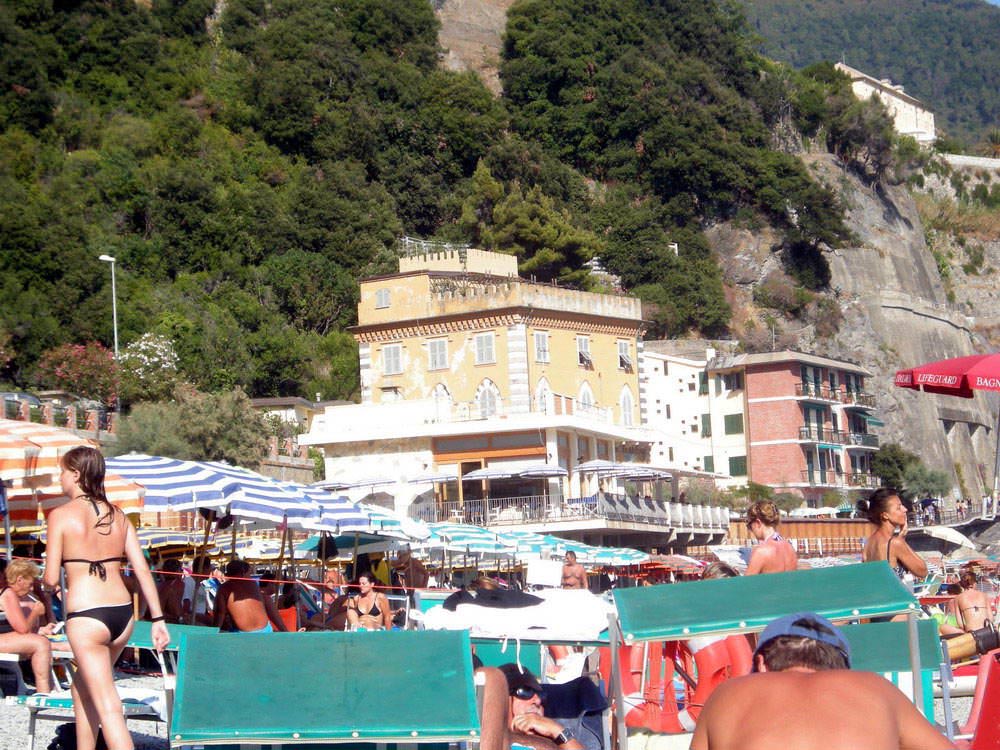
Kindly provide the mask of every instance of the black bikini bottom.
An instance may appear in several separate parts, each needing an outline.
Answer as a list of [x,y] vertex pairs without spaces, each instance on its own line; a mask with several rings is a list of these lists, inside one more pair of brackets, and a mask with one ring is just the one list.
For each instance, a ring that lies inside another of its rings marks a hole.
[[133,613],[133,607],[131,603],[118,605],[100,606],[72,612],[66,615],[67,620],[76,617],[85,617],[96,620],[102,623],[108,628],[111,642],[115,640],[125,631],[132,619]]

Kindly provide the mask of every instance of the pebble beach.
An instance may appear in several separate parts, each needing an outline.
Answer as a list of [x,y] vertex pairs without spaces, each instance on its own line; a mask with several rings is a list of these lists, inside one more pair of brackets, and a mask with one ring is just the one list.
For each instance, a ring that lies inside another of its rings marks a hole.
[[[4,705],[0,704],[0,750],[29,750],[27,733],[28,711],[24,707]],[[134,721],[129,723],[136,750],[166,750],[169,746],[165,724],[145,721]],[[162,688],[162,681],[157,677],[122,675],[116,682],[125,687]],[[36,750],[45,750],[54,737],[58,722],[45,721],[37,723]],[[965,721],[971,708],[972,698],[953,698],[951,702],[953,717],[960,724]],[[935,721],[942,726],[944,719],[943,703],[940,699],[935,702]]]

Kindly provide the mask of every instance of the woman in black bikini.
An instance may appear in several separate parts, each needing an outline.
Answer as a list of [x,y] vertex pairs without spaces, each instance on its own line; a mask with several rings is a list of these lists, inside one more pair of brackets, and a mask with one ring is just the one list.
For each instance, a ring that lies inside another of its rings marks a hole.
[[78,446],[62,457],[61,486],[70,501],[49,515],[47,552],[44,581],[50,588],[58,585],[60,566],[65,566],[67,581],[64,603],[66,608],[66,631],[78,668],[72,687],[76,725],[77,746],[81,750],[93,750],[99,728],[109,748],[131,750],[134,746],[126,726],[120,700],[114,684],[113,667],[132,632],[132,603],[121,574],[125,559],[133,569],[153,616],[152,634],[154,645],[161,651],[169,642],[156,587],[138,542],[135,530],[121,511],[110,504],[104,492],[105,462],[99,450]]
[[349,629],[356,629],[360,628],[372,630],[383,628],[387,630],[391,628],[393,613],[391,607],[385,594],[376,591],[374,587],[376,580],[372,572],[361,573],[357,580],[360,593],[349,601],[347,616]]
[[866,516],[870,523],[877,527],[873,534],[869,537],[862,553],[862,561],[867,562],[871,561],[886,560],[898,577],[902,578],[908,573],[919,579],[925,578],[928,570],[926,562],[915,553],[905,541],[905,536],[908,528],[906,508],[901,501],[896,490],[888,488],[879,488],[872,493],[867,500],[858,500],[857,509]]
[[975,571],[970,566],[961,571],[960,582],[963,591],[951,602],[953,611],[960,627],[966,632],[977,630],[987,625],[992,619],[992,608],[989,597],[982,591],[977,589],[978,577]]

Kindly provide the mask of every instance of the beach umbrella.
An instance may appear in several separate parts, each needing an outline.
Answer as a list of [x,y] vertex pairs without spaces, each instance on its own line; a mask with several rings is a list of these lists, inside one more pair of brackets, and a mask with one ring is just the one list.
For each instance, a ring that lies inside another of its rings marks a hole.
[[922,528],[923,533],[938,539],[948,542],[957,546],[974,550],[978,549],[976,544],[966,536],[955,529],[944,526],[928,526]]
[[222,462],[208,461],[199,463],[229,479],[231,484],[227,486],[230,513],[234,516],[244,518],[254,518],[278,524],[289,523],[300,527],[320,517],[320,506],[304,492],[305,486],[278,480],[239,466],[233,466]]
[[80,446],[100,447],[96,442],[79,436],[70,430],[28,421],[0,419],[0,480],[6,484],[6,499],[3,515],[5,538],[8,561],[11,554],[10,534],[13,526],[37,525],[38,505],[35,489],[58,483],[59,459],[71,449]]
[[516,549],[516,545],[504,540],[497,534],[481,527],[469,524],[463,524],[444,522],[427,524],[430,535],[420,546],[470,554],[510,554]]
[[555,464],[538,463],[516,469],[516,476],[527,478],[545,478],[566,477],[568,474],[567,470]]
[[107,459],[108,470],[144,487],[144,512],[191,511],[199,509],[220,509],[228,505],[230,496],[237,491],[237,486],[231,477],[203,463],[172,458],[137,454],[130,454]]
[[484,467],[468,472],[462,476],[462,481],[485,481],[507,479],[513,478],[518,475],[517,471],[512,468]]
[[438,472],[431,472],[415,476],[411,478],[404,480],[406,484],[432,484],[445,483],[453,481],[457,481],[458,477],[456,473],[452,471],[440,471]]
[[[1000,353],[967,356],[935,361],[896,372],[894,382],[896,386],[944,395],[949,395],[965,398],[972,398],[976,391],[1000,391]],[[997,422],[998,440],[994,466],[994,496],[1000,489],[1000,412],[998,412]]]

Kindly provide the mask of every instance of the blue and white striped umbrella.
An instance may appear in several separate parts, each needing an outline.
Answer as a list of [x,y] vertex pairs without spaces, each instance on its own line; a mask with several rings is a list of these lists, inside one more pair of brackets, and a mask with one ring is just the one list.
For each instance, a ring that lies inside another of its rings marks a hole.
[[259,474],[248,469],[219,462],[198,462],[229,478],[235,489],[230,496],[230,512],[233,516],[259,519],[276,523],[287,521],[290,525],[305,526],[320,519],[320,506],[295,484],[281,481]]
[[177,459],[139,454],[131,454],[107,459],[106,463],[108,471],[123,477],[145,488],[143,512],[190,511],[200,508],[217,509],[227,505],[232,494],[237,491],[231,478],[202,463]]

